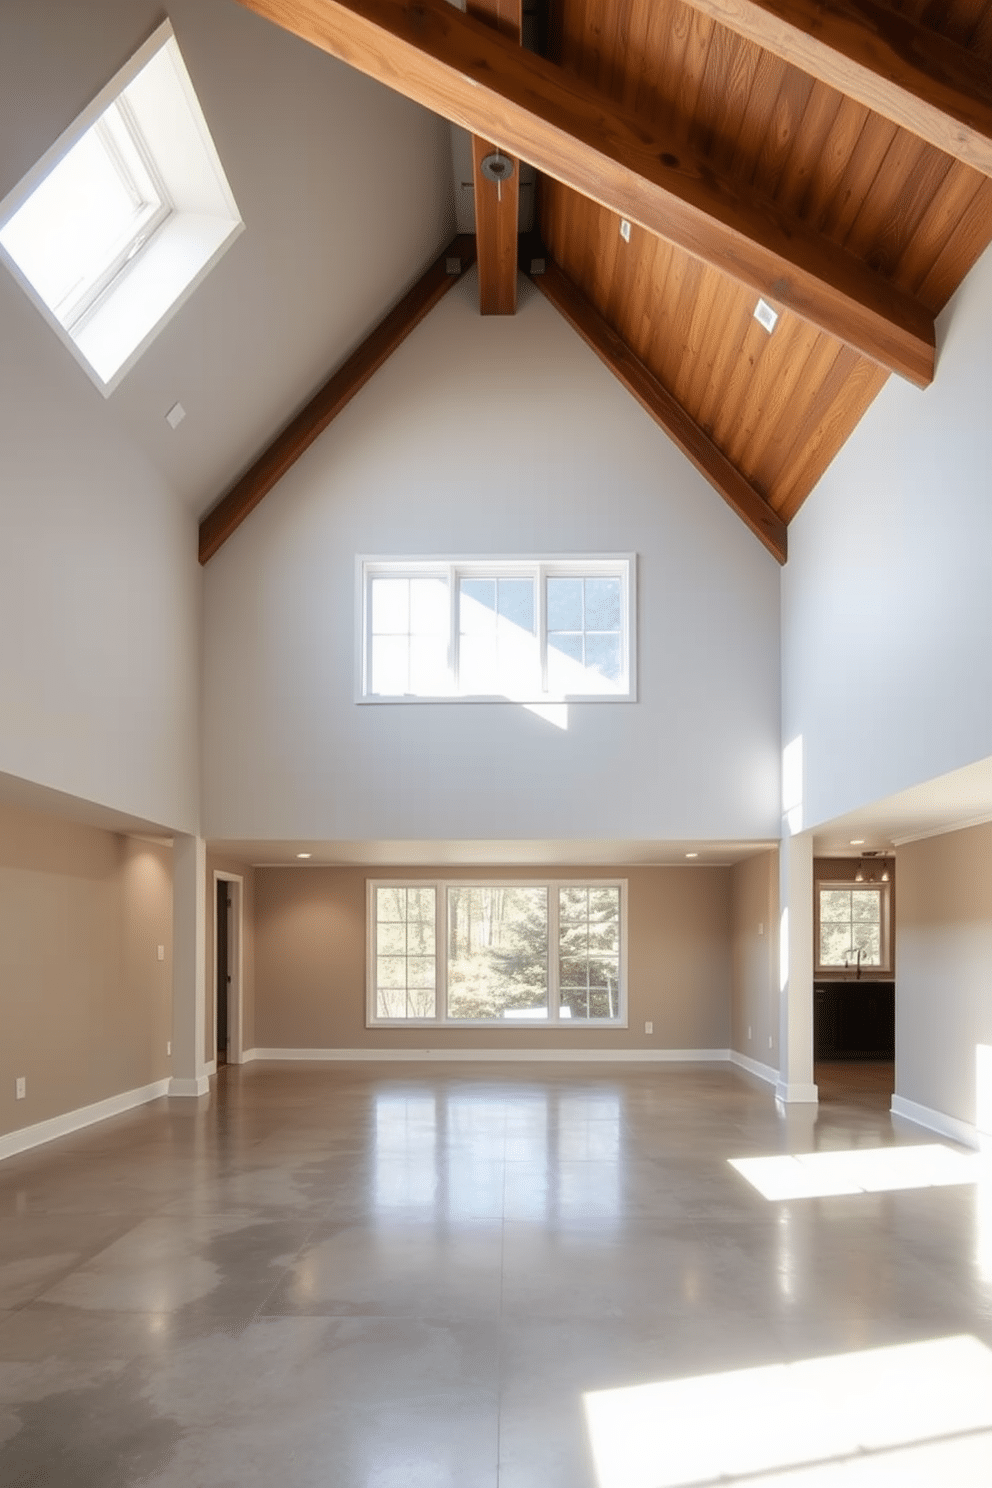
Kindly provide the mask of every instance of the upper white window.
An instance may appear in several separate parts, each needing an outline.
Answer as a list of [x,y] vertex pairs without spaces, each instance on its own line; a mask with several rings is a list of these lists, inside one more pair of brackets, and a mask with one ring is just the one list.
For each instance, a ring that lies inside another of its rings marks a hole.
[[360,701],[381,702],[464,699],[540,702],[589,698],[623,700],[635,699],[635,562],[632,555],[564,558],[415,560],[367,558],[359,560],[360,632]]
[[166,21],[0,205],[0,252],[28,295],[100,389],[107,395],[243,227],[171,28]]

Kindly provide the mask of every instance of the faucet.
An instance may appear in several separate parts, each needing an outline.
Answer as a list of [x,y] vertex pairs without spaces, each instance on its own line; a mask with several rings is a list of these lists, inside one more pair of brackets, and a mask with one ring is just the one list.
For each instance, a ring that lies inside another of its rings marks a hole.
[[[863,955],[863,947],[849,947],[849,948],[849,954],[854,954],[856,957],[856,980],[860,980],[862,955]],[[850,964],[846,955],[844,964],[847,968]]]

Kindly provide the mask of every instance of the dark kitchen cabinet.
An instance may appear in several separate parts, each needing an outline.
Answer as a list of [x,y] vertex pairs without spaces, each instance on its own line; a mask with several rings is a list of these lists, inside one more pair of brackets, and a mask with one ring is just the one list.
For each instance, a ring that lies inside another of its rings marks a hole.
[[816,983],[814,987],[814,1054],[816,1059],[894,1059],[894,982],[862,981]]

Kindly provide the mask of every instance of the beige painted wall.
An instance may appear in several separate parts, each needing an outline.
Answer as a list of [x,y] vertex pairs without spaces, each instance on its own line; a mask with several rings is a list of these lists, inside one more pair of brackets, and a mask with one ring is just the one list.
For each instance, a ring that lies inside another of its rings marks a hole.
[[896,984],[896,1094],[970,1124],[976,1121],[976,1049],[992,1046],[992,823],[905,845],[899,851],[900,899],[897,935],[899,974]]
[[[897,961],[897,953],[895,931],[896,921],[896,858],[890,857],[875,860],[880,872],[883,860],[890,874],[889,889],[889,912],[892,938],[890,946],[891,954],[891,967],[886,970],[862,969],[860,979],[890,981],[894,979]],[[814,894],[818,883],[833,881],[845,883],[854,882],[861,858],[817,857],[814,861]],[[855,969],[817,972],[815,976],[817,981],[848,981],[857,979]],[[818,924],[816,903],[814,901],[814,931]]]
[[[606,877],[625,877],[628,882],[628,1028],[624,1030],[554,1030],[545,1041],[535,1029],[366,1029],[366,878],[486,878],[487,869],[384,869],[373,875],[359,868],[257,868],[255,872],[256,1045],[263,1048],[343,1048],[432,1047],[727,1048],[730,1022],[730,872],[726,869],[641,868],[627,869],[490,870],[490,876],[504,879]],[[644,1034],[645,1020],[654,1021],[653,1035]]]
[[731,1047],[738,1052],[769,1066],[778,1068],[779,1018],[777,974],[778,968],[778,850],[774,849],[759,854],[736,865],[731,871],[731,932],[732,954],[731,1010]]
[[[171,1031],[171,854],[167,848],[0,804],[0,1134],[15,1130],[164,1078],[170,1073],[166,1047]],[[15,1101],[15,1079],[27,1078],[26,1099]],[[165,960],[157,960],[157,946],[165,946]]]
[[242,879],[242,956],[242,1041],[244,1049],[252,1048],[254,1040],[254,869],[242,863],[208,852],[206,862],[206,921],[205,944],[206,976],[205,1017],[205,1050],[208,1064],[215,1056],[215,1011],[216,989],[214,952],[216,909],[215,873],[226,873]]

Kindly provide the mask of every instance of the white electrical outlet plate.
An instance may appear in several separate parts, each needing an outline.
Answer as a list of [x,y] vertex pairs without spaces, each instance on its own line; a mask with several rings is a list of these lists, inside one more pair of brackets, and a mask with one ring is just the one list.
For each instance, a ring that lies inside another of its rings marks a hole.
[[167,1055],[171,1057],[171,1040],[167,1042]]
[[15,1087],[16,1099],[20,1100],[26,1098],[26,1077],[17,1077]]
[[771,1050],[773,1046],[773,1041],[772,1036],[768,1036],[768,1046]]
[[780,315],[765,300],[759,298],[753,314],[755,318],[769,334],[773,331]]
[[163,962],[165,958],[165,949],[164,945],[157,945],[157,959],[159,962]]
[[645,1034],[653,1034],[653,1021],[645,1021]]
[[763,938],[764,932],[764,926],[763,922],[759,922],[758,927],[758,936]]
[[626,219],[621,219],[620,226],[620,235],[625,242],[629,243],[631,236],[631,223]]
[[750,1024],[748,1027],[747,1035],[749,1042],[752,1038],[752,1028]]
[[165,419],[173,430],[177,429],[179,425],[186,416],[186,412],[181,403],[177,402],[166,412]]

